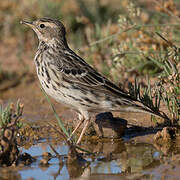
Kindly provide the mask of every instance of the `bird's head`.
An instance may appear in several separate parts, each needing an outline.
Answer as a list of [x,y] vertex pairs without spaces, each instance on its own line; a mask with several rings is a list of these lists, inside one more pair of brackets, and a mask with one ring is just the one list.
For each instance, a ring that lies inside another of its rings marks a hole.
[[66,33],[64,25],[59,21],[58,20],[54,20],[49,18],[42,18],[37,20],[36,20],[32,22],[22,21],[19,23],[24,24],[25,24],[29,26],[34,30],[37,35],[39,40],[44,42],[49,43],[55,39],[62,41],[63,44],[63,40],[66,43],[65,35]]

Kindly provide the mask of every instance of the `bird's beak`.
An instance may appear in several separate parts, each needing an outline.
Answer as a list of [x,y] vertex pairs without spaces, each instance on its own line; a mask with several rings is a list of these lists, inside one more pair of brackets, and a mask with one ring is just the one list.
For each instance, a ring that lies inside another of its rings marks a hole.
[[35,25],[31,22],[26,21],[22,20],[21,22],[20,20],[20,24],[24,24],[30,26],[32,29],[34,26]]

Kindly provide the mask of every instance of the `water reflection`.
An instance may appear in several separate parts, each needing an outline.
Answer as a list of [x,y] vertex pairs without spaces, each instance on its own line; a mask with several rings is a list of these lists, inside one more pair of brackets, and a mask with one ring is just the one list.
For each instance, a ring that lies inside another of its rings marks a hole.
[[98,174],[117,174],[126,172],[130,173],[141,172],[144,168],[154,167],[159,165],[159,160],[160,154],[153,146],[153,145],[142,143],[135,144],[119,142],[120,143],[98,143],[97,145],[99,148],[99,152],[100,152],[104,153],[103,154],[102,158],[98,157],[95,161],[91,162],[91,173]]
[[136,143],[119,141],[117,142],[98,142],[91,144],[84,144],[84,148],[93,152],[97,152],[97,156],[84,155],[82,161],[76,161],[72,163],[68,163],[67,156],[68,158],[68,147],[62,143],[55,147],[56,151],[60,154],[60,158],[58,158],[54,155],[47,166],[40,166],[39,163],[42,158],[42,152],[49,152],[54,154],[49,145],[44,142],[33,146],[27,150],[23,149],[22,151],[30,154],[36,158],[36,161],[29,166],[20,168],[20,169],[15,168],[8,171],[8,168],[4,171],[5,168],[0,168],[0,179],[2,179],[9,174],[8,179],[26,179],[30,178],[39,179],[68,179],[72,178],[85,179],[101,179],[105,180],[107,176],[112,179],[116,179],[116,177],[122,178],[134,175],[150,177],[150,174],[142,175],[146,170],[156,168],[161,164],[160,157],[162,153],[158,151],[153,145],[145,143]]

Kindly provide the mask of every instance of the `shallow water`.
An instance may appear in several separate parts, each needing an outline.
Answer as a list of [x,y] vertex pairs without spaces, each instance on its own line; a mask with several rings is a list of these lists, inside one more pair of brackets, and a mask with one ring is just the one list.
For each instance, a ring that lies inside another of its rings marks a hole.
[[[86,149],[94,152],[98,152],[96,156],[88,155],[83,155],[84,160],[76,164],[68,164],[67,161],[68,150],[68,146],[63,143],[59,143],[58,145],[54,147],[60,156],[58,159],[46,141],[44,141],[32,146],[28,149],[21,148],[22,152],[27,152],[36,159],[32,164],[28,166],[20,167],[0,168],[0,179],[63,179],[63,180],[72,178],[89,180],[90,179],[96,180],[97,179],[110,179],[114,180],[119,179],[150,179],[157,180],[163,177],[166,179],[179,179],[180,177],[178,173],[167,172],[166,169],[171,170],[179,169],[180,167],[178,164],[171,166],[171,162],[170,157],[167,161],[164,157],[169,157],[154,147],[152,144],[137,142],[125,142],[121,141],[115,142],[111,141],[107,142],[102,142],[91,144],[85,144],[83,145]],[[45,166],[39,165],[42,158],[43,152],[50,152],[53,156],[51,160],[49,161],[49,165]]]

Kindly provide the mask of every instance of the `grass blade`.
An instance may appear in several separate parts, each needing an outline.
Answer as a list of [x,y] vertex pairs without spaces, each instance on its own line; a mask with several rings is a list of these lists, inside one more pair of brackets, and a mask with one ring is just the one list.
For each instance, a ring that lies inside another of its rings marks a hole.
[[51,107],[56,118],[60,127],[64,133],[67,137],[71,137],[70,136],[68,132],[64,126],[64,125],[62,121],[59,117],[55,109],[48,96],[45,91],[41,88],[41,89],[45,96],[50,106]]

